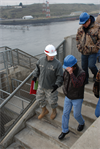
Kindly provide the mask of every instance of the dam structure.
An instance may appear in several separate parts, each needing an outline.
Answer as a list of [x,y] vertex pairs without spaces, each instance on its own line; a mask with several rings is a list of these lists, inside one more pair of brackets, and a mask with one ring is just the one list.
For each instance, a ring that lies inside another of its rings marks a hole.
[[[85,121],[85,127],[82,132],[78,132],[77,129],[78,124],[73,115],[73,108],[70,115],[69,126],[70,132],[61,142],[58,137],[62,130],[61,127],[64,102],[65,97],[62,90],[62,87],[58,88],[58,98],[57,117],[53,120],[50,119],[50,113],[43,118],[42,120],[38,120],[38,116],[41,112],[38,101],[36,101],[36,96],[32,94],[29,94],[30,90],[31,82],[33,77],[32,74],[37,62],[40,57],[44,55],[43,53],[33,56],[17,48],[13,49],[9,47],[5,46],[0,48],[0,149],[52,149],[100,149],[100,118],[96,118],[95,114],[95,110],[98,99],[94,96],[93,91],[93,75],[89,70],[89,84],[85,85],[84,99],[82,107],[82,115]],[[78,65],[81,66],[81,55],[76,47],[76,42],[75,35],[70,36],[65,38],[56,48],[57,54],[56,58],[63,64],[63,60],[68,54],[72,54],[76,57],[78,61]],[[100,64],[97,57],[97,61],[96,65],[100,70]],[[51,108],[48,104],[47,108],[51,111]]]

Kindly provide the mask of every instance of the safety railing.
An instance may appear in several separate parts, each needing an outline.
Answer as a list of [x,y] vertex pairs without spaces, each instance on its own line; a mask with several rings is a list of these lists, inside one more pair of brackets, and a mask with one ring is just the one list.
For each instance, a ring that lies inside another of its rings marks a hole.
[[[33,95],[29,94],[30,89],[30,85],[29,84],[31,83],[28,83],[27,91],[27,96],[23,96],[23,97],[18,96],[19,92],[22,92],[23,88],[27,88],[26,87],[27,82],[29,82],[29,80],[32,80],[31,76],[32,78],[33,71],[23,82],[20,82],[20,83],[14,90],[11,94],[7,92],[2,90],[3,89],[0,89],[0,93],[2,93],[2,96],[0,95],[0,104],[1,102],[0,107],[0,143],[4,137],[5,137],[18,121],[25,112],[31,105],[35,100],[35,95]],[[23,92],[22,94],[26,94],[26,93]],[[4,95],[5,93],[5,96],[3,96]]]
[[[31,70],[33,70],[35,68],[35,64],[38,59],[35,57],[21,50],[16,48],[17,49],[7,49],[9,48],[5,47],[5,51],[3,46],[3,48],[4,51],[0,52],[0,57],[1,57],[0,61],[0,65],[2,66],[2,69],[8,69],[8,68],[13,66],[13,67],[17,65],[19,65],[27,68]],[[0,49],[2,49],[1,47]],[[0,69],[1,71],[1,68]]]
[[[9,68],[17,66],[21,66],[28,69],[32,71],[33,70],[34,70],[36,63],[38,59],[39,58],[37,58],[18,49],[12,49],[8,47],[4,46],[6,47],[0,47],[0,89],[1,89],[10,93],[11,89],[10,91],[9,82],[9,77],[8,79],[9,73]],[[2,92],[0,92],[0,95],[2,96],[6,95]]]
[[60,45],[58,45],[57,49],[56,47],[57,52],[57,56],[56,56],[59,61],[63,64],[63,61],[65,57],[65,40],[63,40]]
[[[30,79],[27,83],[26,82],[22,88],[21,86],[21,88],[17,93],[16,95],[21,98],[25,99],[26,100],[30,99],[29,98],[29,96],[31,101],[33,97],[34,96],[30,96],[29,93],[30,86],[31,82],[32,79]],[[14,78],[11,79],[12,88],[13,92],[22,82],[22,81]]]

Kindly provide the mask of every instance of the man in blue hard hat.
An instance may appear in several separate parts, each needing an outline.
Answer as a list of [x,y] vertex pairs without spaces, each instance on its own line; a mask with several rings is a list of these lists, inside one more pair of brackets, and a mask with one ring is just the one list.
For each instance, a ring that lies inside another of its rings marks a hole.
[[77,47],[79,52],[81,52],[82,56],[81,54],[82,67],[83,69],[86,73],[86,82],[84,83],[88,84],[89,73],[88,72],[88,66],[91,71],[93,75],[93,81],[95,81],[96,75],[98,71],[97,66],[96,68],[96,64],[97,54],[100,48],[100,28],[99,24],[95,23],[95,18],[87,13],[85,12],[84,12],[80,15],[80,16],[79,20],[80,18],[79,24],[81,25],[78,30],[76,36]]
[[77,129],[78,131],[82,131],[84,129],[85,123],[85,122],[81,114],[82,102],[83,102],[84,94],[84,88],[86,75],[84,71],[77,65],[77,60],[73,55],[69,55],[65,57],[63,67],[65,69],[63,77],[64,81],[63,86],[63,91],[65,95],[64,107],[63,111],[62,120],[62,131],[58,138],[58,139],[62,140],[69,132],[69,120],[72,107],[73,105],[73,113],[74,117],[78,122],[79,124]]

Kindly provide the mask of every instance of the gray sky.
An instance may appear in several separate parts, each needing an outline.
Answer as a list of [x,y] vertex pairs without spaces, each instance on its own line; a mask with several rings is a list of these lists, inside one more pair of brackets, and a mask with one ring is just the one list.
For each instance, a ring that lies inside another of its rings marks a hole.
[[[0,0],[0,5],[19,5],[19,4],[21,1],[23,5],[29,4],[40,3],[46,2],[46,0]],[[85,3],[88,4],[86,3],[100,4],[100,0],[48,0],[50,4],[55,3]]]

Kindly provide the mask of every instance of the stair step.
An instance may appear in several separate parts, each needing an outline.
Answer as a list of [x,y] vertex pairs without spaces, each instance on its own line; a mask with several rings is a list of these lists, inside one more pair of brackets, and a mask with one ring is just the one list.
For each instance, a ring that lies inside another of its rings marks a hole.
[[93,86],[94,82],[89,82],[89,84],[86,84],[85,87],[85,91],[90,93],[93,94]]
[[25,147],[16,142],[14,143],[13,143],[8,147],[5,149],[27,149]]
[[[83,103],[85,105],[87,105],[91,107],[96,108],[97,102],[98,102],[98,98],[96,98],[93,94],[86,92],[84,92],[84,96]],[[64,94],[62,95],[63,94],[59,94],[58,98],[58,102],[63,102],[61,103],[63,104],[59,103],[62,105],[63,108],[65,96]],[[60,100],[61,101],[59,101],[59,100]]]
[[[93,122],[96,120],[95,112],[95,108],[91,107],[87,105],[82,104],[82,115],[86,121],[87,120]],[[63,109],[64,103],[64,98],[59,96],[58,99],[59,99],[58,102],[58,108]],[[72,110],[71,112],[73,112],[73,107]]]
[[59,134],[60,136],[61,130],[62,129],[55,127],[57,126],[55,126],[51,124],[46,120],[45,119],[39,120],[35,117],[31,119],[27,122],[27,126],[32,129],[36,132],[47,138],[49,140],[50,140],[55,144],[57,144],[61,147],[65,149],[69,149],[72,145],[73,144],[74,144],[79,137],[77,137],[77,135],[72,133],[71,131],[67,136],[66,134],[66,137],[62,140],[64,141],[60,141],[58,138]]
[[[84,93],[84,97],[83,104],[87,105],[91,107],[96,108],[96,105],[98,101],[98,98],[97,98],[92,94],[85,91]],[[65,96],[62,92],[62,94],[59,94],[58,99],[61,100],[63,105],[64,105],[64,102]]]
[[[27,127],[24,129],[15,136],[15,138],[16,142],[20,143],[22,146],[28,149],[48,149],[46,148],[51,149],[51,148],[54,149],[61,149],[58,145],[51,142],[51,141],[44,137],[39,134],[38,134],[34,131],[28,127]],[[35,121],[33,121],[34,125],[38,125]],[[41,129],[42,125],[39,125],[39,126]]]
[[97,102],[98,102],[98,98],[95,97],[94,94],[93,94],[86,92],[84,94],[84,98],[83,103],[86,105],[90,106],[94,108],[96,108]]
[[[53,120],[50,119],[51,111],[52,110],[48,105],[47,108],[49,110],[49,114],[47,114],[44,118],[44,119],[49,121],[52,125],[56,125],[55,126],[60,128],[61,129],[62,122],[62,118],[63,112],[61,109],[57,108],[57,115],[55,119]],[[77,131],[78,123],[75,119],[71,113],[70,115],[69,126],[69,130],[76,134],[80,135],[79,136],[83,134],[91,124],[91,122],[90,121],[86,121],[85,123],[85,127],[83,131],[81,132]],[[38,116],[41,112],[41,108],[37,108],[39,109],[36,109],[36,113]]]

